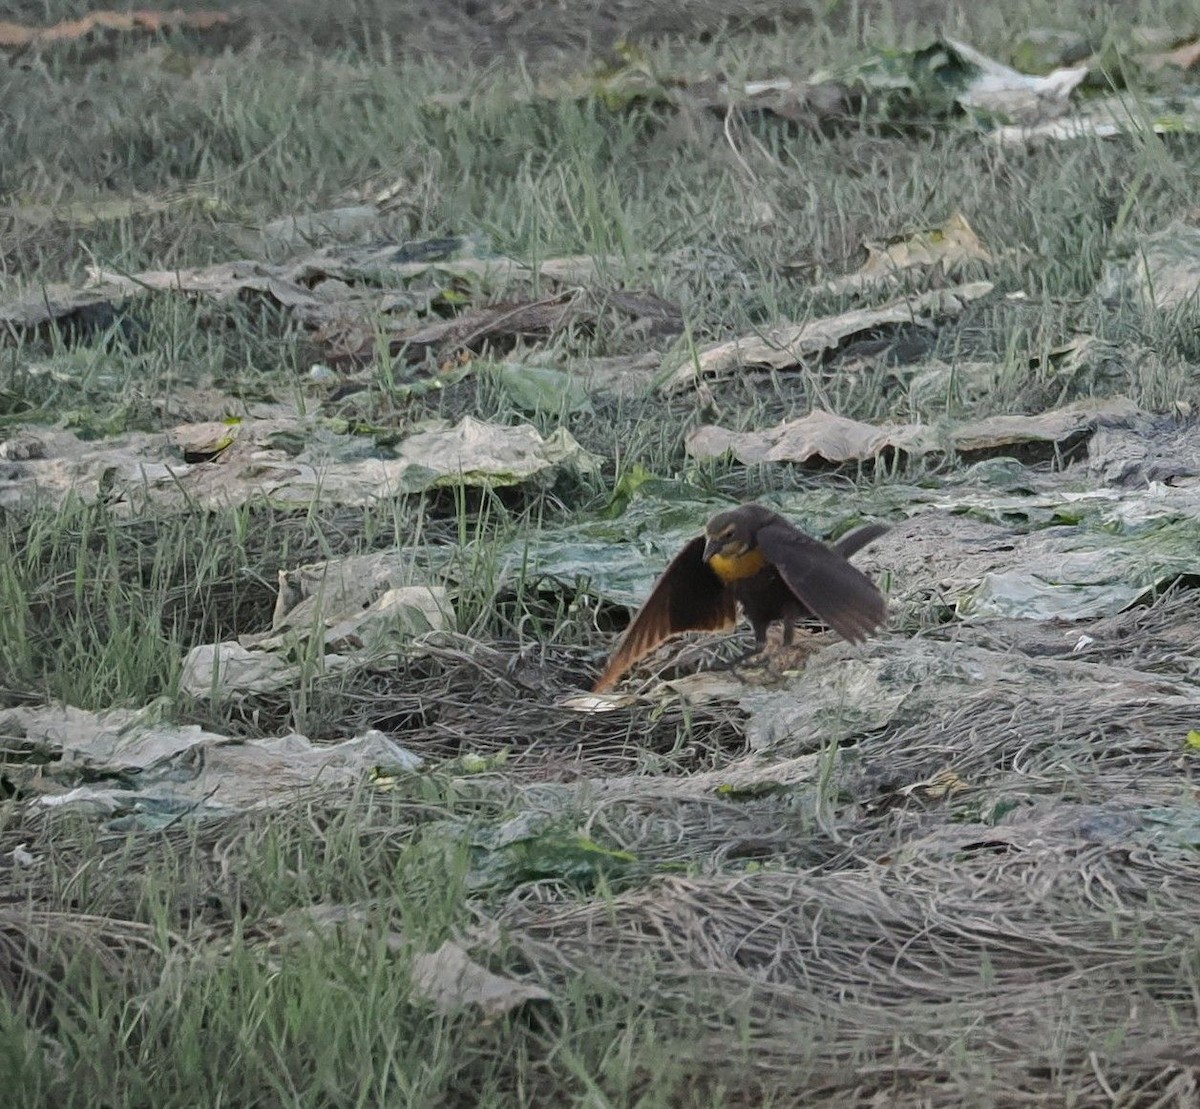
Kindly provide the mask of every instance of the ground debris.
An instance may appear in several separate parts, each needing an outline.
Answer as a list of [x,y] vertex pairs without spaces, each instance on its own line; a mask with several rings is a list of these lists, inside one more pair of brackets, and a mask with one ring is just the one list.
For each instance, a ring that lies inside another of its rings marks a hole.
[[90,443],[69,432],[48,432],[40,437],[40,457],[12,460],[0,473],[0,505],[36,499],[59,502],[70,496],[126,504],[132,511],[149,505],[218,507],[257,502],[296,508],[316,504],[362,506],[438,488],[508,486],[555,475],[565,470],[593,471],[597,463],[562,426],[544,437],[530,424],[511,426],[487,423],[468,416],[453,426],[437,425],[413,432],[390,447],[378,448],[373,437],[355,434],[344,421],[279,417],[236,421],[213,437],[213,426],[176,428],[165,434],[130,433]]
[[127,273],[96,266],[89,268],[89,281],[82,289],[61,284],[32,289],[19,299],[0,305],[0,335],[14,342],[47,338],[56,331],[86,337],[134,312],[140,299],[157,293],[199,298],[220,307],[262,300],[285,311],[324,345],[331,360],[364,361],[373,357],[379,329],[389,334],[394,351],[446,347],[450,339],[463,347],[534,332],[540,335],[572,318],[595,319],[595,310],[586,311],[578,295],[570,292],[466,312],[464,319],[433,322],[420,319],[432,301],[459,282],[462,288],[529,287],[537,280],[567,290],[596,283],[615,266],[613,260],[588,256],[544,259],[532,266],[502,255],[463,246],[470,240],[455,238],[426,243],[387,242],[364,245],[326,244],[280,263],[243,258],[204,266]]
[[932,321],[959,316],[971,303],[989,295],[994,287],[988,282],[977,282],[905,297],[877,308],[859,309],[797,325],[777,325],[764,332],[710,345],[698,351],[669,374],[661,385],[662,393],[669,394],[711,379],[725,377],[742,368],[764,368],[783,370],[819,360],[855,336],[903,326],[932,326]]
[[31,51],[72,50],[79,59],[89,61],[114,55],[121,42],[139,42],[166,34],[187,34],[224,44],[243,21],[236,13],[208,10],[163,12],[151,10],[97,11],[75,20],[65,20],[51,26],[36,27],[0,20],[0,51],[15,56]]
[[1144,426],[1150,417],[1125,398],[1116,397],[1105,400],[1080,401],[1060,408],[1028,415],[998,415],[963,423],[873,425],[814,408],[808,415],[757,431],[732,432],[718,426],[703,425],[689,434],[686,446],[691,455],[705,460],[731,454],[743,465],[788,462],[802,465],[833,466],[882,459],[889,461],[900,455],[916,458],[931,455],[957,455],[969,461],[998,454],[1025,453],[1039,449],[1063,460],[1074,456],[1099,429]]
[[[1102,40],[1083,0],[1046,31],[957,5],[952,40],[919,23],[952,0],[867,0],[851,5],[756,1],[569,5],[562,0],[363,6],[323,15],[255,2],[252,44],[195,60],[185,30],[129,54],[94,21],[87,41],[12,53],[0,226],[0,1056],[16,1103],[183,1103],[213,1077],[224,1102],[949,1108],[970,1105],[1190,1107],[1197,1101],[1200,883],[1200,430],[1194,305],[1200,248],[1188,185],[1197,121],[1195,27],[1141,28],[1110,4]],[[855,561],[888,599],[885,624],[854,646],[806,622],[749,659],[750,630],[673,637],[645,656],[611,697],[585,694],[657,578],[717,511],[759,501],[830,543],[865,525],[889,529]],[[488,34],[542,57],[522,69],[475,65]],[[548,51],[587,38],[613,48],[588,69]],[[113,46],[111,63],[76,65],[92,45]],[[989,58],[964,41],[978,33],[1005,52]]]
[[[413,951],[413,944],[399,928],[388,928],[383,938],[389,952],[397,956],[407,956],[414,999],[427,1003],[440,1012],[450,1014],[475,1007],[487,1018],[493,1019],[533,1001],[548,1001],[551,995],[536,985],[517,981],[491,972],[472,959],[458,942],[446,940],[435,951]],[[352,943],[375,942],[378,910],[373,907],[324,903],[307,909],[295,910],[281,917],[264,919],[255,926],[256,946],[277,952],[292,944],[310,939],[327,941],[335,936]]]
[[919,269],[936,271],[943,276],[953,274],[970,264],[991,263],[993,257],[961,213],[956,213],[940,226],[893,238],[884,244],[866,243],[867,258],[858,271],[822,282],[816,289],[827,294],[838,295],[870,290],[881,285],[898,284],[907,270]]
[[410,553],[388,551],[312,564],[279,573],[279,588],[270,630],[244,634],[236,641],[194,646],[184,659],[179,683],[181,692],[193,698],[223,702],[293,687],[303,681],[306,668],[317,666],[328,673],[400,653],[425,634],[449,629],[454,611],[445,587],[410,583],[414,567]]
[[1176,310],[1195,302],[1200,292],[1200,228],[1176,221],[1163,230],[1145,235],[1136,243],[1128,258],[1107,261],[1098,292],[1104,298],[1115,300],[1128,296],[1138,301],[1147,310]]
[[102,817],[109,827],[154,828],[288,804],[304,790],[352,787],[374,768],[411,771],[419,767],[421,760],[378,731],[368,731],[339,743],[319,746],[296,734],[244,741],[195,726],[164,723],[161,704],[141,710],[113,710],[99,715],[67,706],[11,709],[0,712],[0,732],[20,741],[39,761],[13,773],[20,790],[30,796],[35,807],[56,812],[75,811]]

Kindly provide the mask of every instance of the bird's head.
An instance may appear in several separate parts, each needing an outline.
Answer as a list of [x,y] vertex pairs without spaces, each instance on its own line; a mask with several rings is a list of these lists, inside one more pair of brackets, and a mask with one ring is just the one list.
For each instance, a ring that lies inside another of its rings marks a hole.
[[755,538],[757,523],[743,506],[720,513],[711,518],[706,525],[703,558],[706,563],[716,556],[728,559],[736,559],[756,547]]

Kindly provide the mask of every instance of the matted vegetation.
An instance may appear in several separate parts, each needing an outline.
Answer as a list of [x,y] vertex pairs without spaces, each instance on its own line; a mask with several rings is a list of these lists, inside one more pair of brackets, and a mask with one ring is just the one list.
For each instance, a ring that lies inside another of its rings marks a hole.
[[[1200,1092],[1200,615],[1200,398],[1193,70],[1152,59],[1200,32],[1195,5],[802,3],[693,5],[388,5],[244,7],[223,31],[24,49],[0,60],[0,1086],[21,1105],[1192,1105]],[[705,670],[737,644],[674,643],[604,702],[581,698],[652,579],[713,510],[754,497],[823,536],[878,518],[893,530],[856,560],[891,597],[889,628],[857,649],[817,634],[767,666]],[[1090,120],[1076,137],[1004,138],[1005,112],[961,103],[971,47],[1024,69],[1090,66],[1064,118]],[[807,94],[726,104],[738,82],[822,76]],[[20,13],[46,25],[89,8],[48,2]],[[1128,113],[1113,135],[1097,125],[1099,102]]]

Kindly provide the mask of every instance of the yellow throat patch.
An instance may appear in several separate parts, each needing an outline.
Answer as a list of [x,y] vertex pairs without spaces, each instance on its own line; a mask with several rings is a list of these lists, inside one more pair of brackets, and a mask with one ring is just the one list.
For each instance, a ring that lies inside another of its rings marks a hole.
[[754,548],[740,555],[731,557],[715,554],[709,559],[708,564],[724,584],[751,577],[758,573],[767,563],[760,549]]

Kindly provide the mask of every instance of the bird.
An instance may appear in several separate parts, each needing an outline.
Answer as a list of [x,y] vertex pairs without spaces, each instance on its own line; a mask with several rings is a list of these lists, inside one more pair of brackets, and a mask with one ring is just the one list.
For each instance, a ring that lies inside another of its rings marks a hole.
[[689,541],[661,575],[592,688],[596,694],[609,690],[633,665],[671,636],[686,631],[720,631],[736,626],[739,603],[754,632],[755,646],[745,657],[764,651],[771,622],[783,621],[783,644],[792,644],[796,620],[815,617],[852,643],[860,642],[886,620],[886,600],[873,582],[847,559],[890,529],[876,522],[857,528],[831,546],[811,537],[765,505],[750,503],[720,512],[708,521],[704,533]]

